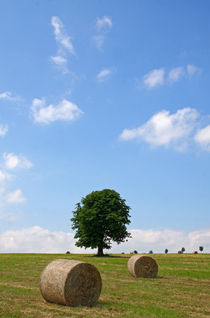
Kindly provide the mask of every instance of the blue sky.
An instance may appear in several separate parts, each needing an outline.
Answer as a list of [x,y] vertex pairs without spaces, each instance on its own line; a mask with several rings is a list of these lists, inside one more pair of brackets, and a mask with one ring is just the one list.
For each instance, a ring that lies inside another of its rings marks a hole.
[[146,252],[151,249],[162,253],[166,247],[173,253],[184,246],[189,253],[203,244],[205,252],[210,252],[210,93],[209,89],[210,75],[210,38],[209,1],[134,1],[57,1],[26,1],[2,0],[0,4],[0,71],[0,252],[64,252],[68,249],[79,252],[74,243],[70,220],[76,203],[91,191],[111,188],[119,192],[131,208],[131,223],[129,227],[133,237],[128,243],[113,247],[112,252],[129,251],[133,249]]

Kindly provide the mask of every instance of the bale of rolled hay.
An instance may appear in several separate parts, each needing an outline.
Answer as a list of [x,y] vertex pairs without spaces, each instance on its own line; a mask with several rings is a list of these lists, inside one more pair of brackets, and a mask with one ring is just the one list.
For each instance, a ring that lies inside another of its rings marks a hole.
[[70,254],[70,251],[67,251],[66,254]]
[[83,262],[75,261],[76,260],[57,259],[48,264],[44,270],[41,275],[40,282],[40,290],[42,295],[46,301],[59,304],[71,306],[77,306],[81,305],[86,306],[91,306],[95,305],[100,295],[101,290],[102,286],[102,282],[100,274],[96,267],[91,264]]
[[152,257],[143,255],[133,255],[128,261],[128,270],[130,274],[134,277],[154,278],[155,277],[157,276],[158,270],[158,266],[156,262]]
[[198,254],[198,252],[196,251],[194,251],[193,254]]
[[179,249],[178,254],[182,254],[182,251],[180,250]]

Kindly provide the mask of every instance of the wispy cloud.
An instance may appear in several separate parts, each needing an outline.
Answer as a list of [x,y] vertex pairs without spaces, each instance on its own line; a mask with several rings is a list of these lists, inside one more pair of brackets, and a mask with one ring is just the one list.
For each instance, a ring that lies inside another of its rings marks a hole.
[[61,70],[63,74],[67,74],[69,71],[67,65],[68,61],[66,56],[69,52],[72,55],[76,55],[75,50],[72,42],[66,31],[62,22],[59,17],[55,16],[54,15],[51,19],[51,23],[54,29],[54,31],[55,39],[58,45],[58,51],[56,56],[51,56],[51,61]]
[[188,64],[187,67],[187,73],[190,79],[191,78],[196,74],[200,74],[201,73],[201,69],[200,68],[195,66],[196,65]]
[[102,49],[104,43],[105,37],[104,35],[97,35],[93,37],[93,39],[98,50],[99,48],[99,50]]
[[164,69],[160,68],[162,69],[155,69],[145,75],[144,76],[143,81],[146,87],[151,88],[153,88],[157,86],[163,85],[164,81],[164,77],[165,73]]
[[34,99],[32,103],[31,109],[33,117],[35,122],[43,124],[48,124],[52,122],[60,120],[61,121],[71,121],[78,118],[79,116],[83,114],[82,110],[76,105],[65,99],[64,99],[57,105],[50,104],[47,107],[44,99]]
[[16,155],[13,153],[3,153],[4,163],[6,169],[11,170],[15,169],[16,168],[25,168],[27,169],[32,167],[33,166],[31,162],[25,157],[21,155]]
[[98,81],[102,81],[106,80],[111,74],[113,72],[109,69],[105,69],[105,68],[101,70],[97,75],[97,76]]
[[184,108],[171,115],[168,110],[163,110],[157,113],[150,118],[146,123],[142,125],[137,128],[131,129],[124,129],[120,136],[121,140],[130,140],[135,139],[144,141],[154,147],[163,146],[165,147],[172,146],[177,150],[182,150],[185,146],[187,141],[187,137],[191,134],[196,125],[196,121],[199,116],[198,112],[194,109],[190,108]]
[[[21,98],[12,96],[11,92],[5,91],[7,92],[0,93],[0,100],[12,101],[16,101],[21,100],[19,99]],[[0,137],[4,137],[6,134],[8,130],[8,125],[6,125],[0,124]]]
[[18,101],[23,100],[18,96],[13,96],[11,92],[10,91],[6,91],[2,93],[0,93],[0,100],[12,101],[16,102],[14,101]]
[[100,50],[102,49],[107,33],[110,32],[110,31],[112,27],[112,21],[110,17],[104,16],[104,17],[96,19],[96,28],[98,35],[97,33],[94,37],[93,35],[93,39],[97,48]]
[[6,199],[7,202],[10,203],[15,203],[13,204],[19,203],[23,203],[25,201],[25,197],[24,197],[21,189],[18,189],[14,191],[7,194]]
[[183,67],[178,67],[171,69],[168,75],[169,81],[174,82],[178,81],[179,79],[185,75],[185,72]]
[[182,78],[186,78],[190,79],[196,74],[200,74],[201,70],[201,69],[193,65],[189,64],[185,67],[180,66],[173,68],[167,72],[164,68],[156,69],[153,70],[149,72],[143,76],[143,83],[145,87],[150,89],[167,84],[172,84],[182,79]]
[[5,171],[4,170],[0,170],[0,188],[5,182],[5,181],[9,180],[11,178],[10,174],[9,174]]
[[[112,253],[119,253],[123,252],[128,253],[134,250],[138,250],[138,252],[148,252],[149,250],[153,250],[153,252],[160,252],[164,253],[165,248],[168,248],[169,252],[177,253],[178,250],[183,246],[185,246],[186,252],[190,253],[198,249],[201,245],[205,247],[205,252],[210,252],[210,228],[188,232],[165,229],[159,231],[150,229],[147,230],[135,229],[130,230],[132,237],[126,242],[119,245],[113,243],[113,248],[109,251]],[[74,234],[56,231],[52,232],[47,229],[42,228],[38,226],[27,228],[21,230],[7,231],[0,234],[0,252],[39,253],[64,253],[68,250],[73,253],[93,253],[97,251],[95,250],[80,248],[76,247],[75,244]]]
[[195,136],[195,142],[199,144],[204,150],[210,151],[210,125],[206,126],[206,127],[199,130],[197,132]]
[[112,21],[110,17],[105,16],[101,18],[97,18],[96,22],[96,26],[97,30],[101,31],[101,30],[105,31],[109,31],[112,27]]
[[0,124],[0,137],[4,137],[6,134],[8,130],[8,126],[6,125],[4,125]]
[[55,38],[60,47],[60,49],[65,49],[65,51],[67,51],[72,54],[75,54],[75,50],[72,43],[70,38],[66,32],[63,24],[59,17],[55,16],[54,15],[51,19],[51,23],[54,28],[54,32]]
[[51,56],[51,61],[57,65],[64,74],[68,73],[69,71],[67,65],[67,58],[66,58],[62,56]]

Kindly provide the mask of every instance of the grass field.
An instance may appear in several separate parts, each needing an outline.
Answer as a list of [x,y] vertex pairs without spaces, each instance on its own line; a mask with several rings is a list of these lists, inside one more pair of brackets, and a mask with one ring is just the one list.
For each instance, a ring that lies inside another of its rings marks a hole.
[[[136,279],[130,276],[127,270],[127,262],[130,255],[113,255],[101,258],[89,255],[69,254],[71,255],[51,254],[0,254],[0,317],[16,318],[19,317],[75,317],[130,317],[210,317],[210,254],[184,254],[180,255],[170,254],[164,255],[158,253],[151,256],[156,259],[159,266],[158,278],[152,279]],[[54,304],[46,303],[42,297],[39,290],[39,281],[40,275],[45,266],[51,261],[58,258],[63,258],[79,260],[94,264],[99,270],[101,274],[103,282],[102,292],[97,306],[91,308],[83,307],[71,308]]]

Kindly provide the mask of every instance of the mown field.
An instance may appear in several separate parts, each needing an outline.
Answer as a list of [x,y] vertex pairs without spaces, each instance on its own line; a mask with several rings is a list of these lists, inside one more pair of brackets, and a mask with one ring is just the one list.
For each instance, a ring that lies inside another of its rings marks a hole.
[[[184,254],[180,255],[170,254],[167,255],[157,254],[151,256],[156,259],[159,266],[158,278],[152,279],[134,278],[127,272],[127,262],[130,255],[113,255],[101,258],[90,255],[84,255],[72,254],[68,255],[54,254],[0,254],[0,317],[16,318],[17,317],[50,317],[54,318],[59,317],[132,317],[210,317],[210,254]],[[101,274],[103,282],[102,292],[97,306],[91,308],[83,307],[72,308],[54,304],[46,303],[42,297],[39,290],[39,281],[40,275],[45,266],[51,261],[58,258],[63,258],[79,260],[94,264],[99,270]]]

